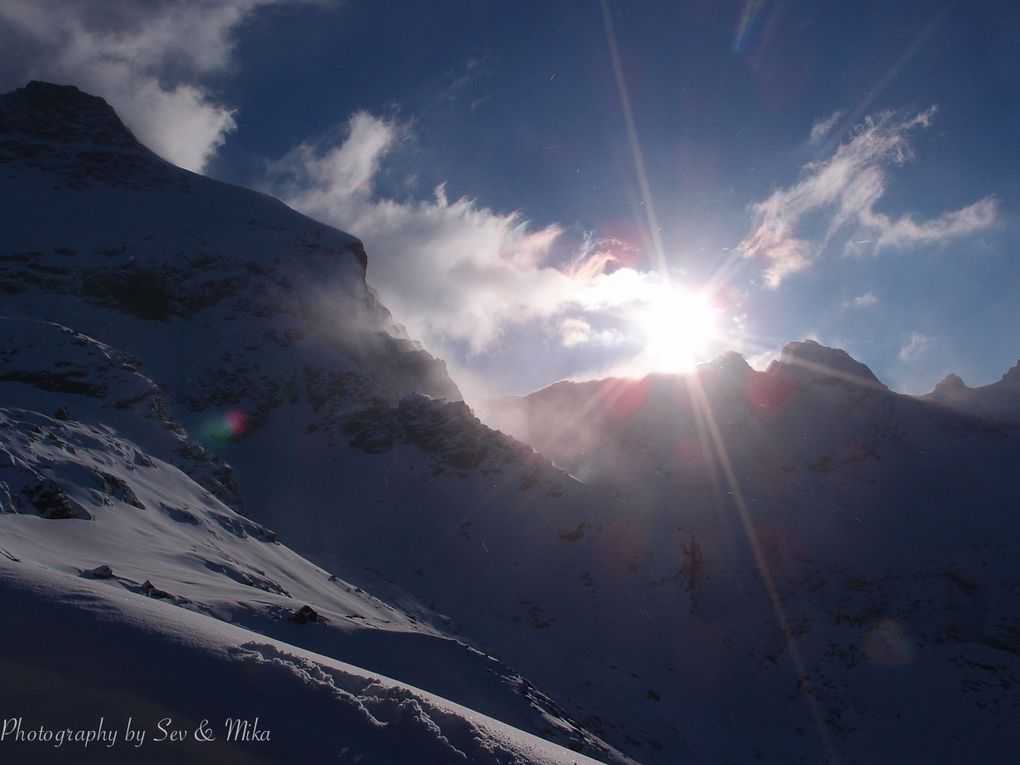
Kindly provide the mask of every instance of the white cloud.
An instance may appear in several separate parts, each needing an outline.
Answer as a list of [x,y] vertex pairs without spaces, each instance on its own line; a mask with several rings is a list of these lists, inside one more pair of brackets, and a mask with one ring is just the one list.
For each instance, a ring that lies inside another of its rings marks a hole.
[[842,304],[844,308],[851,308],[849,307],[859,308],[868,307],[876,305],[879,301],[874,292],[868,292],[845,301]]
[[620,332],[610,329],[597,330],[585,319],[571,316],[564,319],[560,322],[559,331],[560,341],[563,347],[570,348],[581,346],[610,346],[618,344],[624,341],[624,337]]
[[[849,141],[839,146],[829,159],[805,165],[799,182],[787,188],[780,188],[765,200],[752,206],[755,218],[752,230],[739,247],[746,256],[766,259],[765,282],[775,288],[790,274],[806,269],[819,257],[836,234],[847,229],[851,236],[845,252],[860,252],[866,244],[873,253],[888,247],[902,248],[924,244],[934,244],[988,228],[997,218],[998,200],[987,197],[959,210],[947,212],[929,221],[918,222],[906,215],[895,220],[874,208],[885,193],[888,168],[904,164],[914,157],[907,137],[913,130],[929,127],[936,113],[933,108],[911,115],[886,111],[867,119],[857,127]],[[830,215],[824,238],[811,238],[802,231],[805,217],[823,213]],[[817,125],[820,132],[835,115]]]
[[369,276],[390,309],[417,335],[434,341],[465,340],[476,351],[496,341],[508,318],[530,319],[556,308],[554,296],[563,293],[571,279],[563,272],[538,265],[561,232],[558,226],[532,231],[516,213],[499,214],[478,206],[472,199],[448,200],[443,186],[436,188],[432,199],[401,202],[374,196],[373,181],[384,156],[392,150],[403,127],[361,112],[350,119],[346,141],[331,148],[305,144],[296,148],[270,168],[275,178],[274,191],[300,211],[353,232],[365,241],[371,255]]
[[877,228],[881,233],[878,242],[879,246],[904,247],[916,244],[928,244],[971,233],[991,226],[996,220],[999,204],[997,198],[987,197],[960,210],[944,213],[936,219],[919,223],[908,217],[904,217],[892,222],[885,216],[877,214]]
[[328,212],[346,200],[371,198],[372,184],[384,156],[403,132],[403,128],[394,122],[377,118],[366,112],[358,112],[350,118],[346,126],[346,137],[340,145],[326,151],[309,144],[301,144],[270,167],[271,172],[286,191],[299,197],[302,206]]
[[0,56],[0,82],[6,88],[22,85],[29,79],[44,79],[77,86],[110,102],[139,139],[165,158],[188,169],[200,171],[235,126],[233,110],[213,97],[203,84],[203,78],[230,65],[234,30],[255,9],[282,0],[154,0],[142,3],[125,0],[5,0],[0,6],[0,38],[18,51],[14,56]]
[[908,361],[913,359],[925,352],[931,347],[932,343],[929,337],[921,333],[914,331],[901,348],[899,352],[899,358],[903,361]]
[[533,227],[516,212],[498,213],[468,198],[449,199],[443,186],[436,188],[431,198],[399,201],[378,196],[374,183],[388,154],[396,150],[407,133],[406,126],[362,112],[350,117],[340,143],[319,142],[300,145],[270,167],[270,189],[298,210],[356,234],[365,242],[369,255],[369,280],[387,305],[412,334],[447,355],[459,344],[478,354],[495,349],[509,328],[537,321],[546,323],[564,347],[599,346],[624,348],[628,338],[620,316],[675,295],[669,277],[619,266],[618,254],[628,246],[620,242],[585,237],[571,257],[562,257],[570,247],[560,226]]
[[588,344],[591,340],[593,330],[590,324],[583,319],[572,317],[568,317],[561,322],[560,327],[560,332],[562,345],[569,348],[580,345]]
[[115,93],[108,100],[139,140],[159,155],[184,168],[200,172],[235,127],[233,110],[210,102],[199,87],[192,85],[178,85],[166,90],[155,81],[139,76],[124,69],[115,68],[103,75],[94,90],[87,84],[82,87],[87,91]]
[[754,369],[758,371],[765,371],[772,362],[778,360],[782,348],[774,348],[751,355],[746,358],[747,363]]
[[809,142],[813,145],[821,142],[829,135],[836,124],[843,114],[842,110],[837,110],[827,118],[816,121],[812,126],[810,133]]

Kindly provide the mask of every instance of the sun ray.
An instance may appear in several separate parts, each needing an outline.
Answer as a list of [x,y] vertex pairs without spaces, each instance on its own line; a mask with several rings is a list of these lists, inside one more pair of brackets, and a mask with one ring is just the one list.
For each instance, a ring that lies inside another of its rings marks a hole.
[[614,27],[609,9],[608,0],[601,0],[601,7],[609,51],[627,131],[628,140],[642,197],[642,204],[648,228],[648,236],[653,246],[652,258],[654,268],[669,280],[670,276],[661,239],[661,231],[655,209],[652,192],[649,183],[642,149],[637,130]]
[[789,621],[778,590],[761,547],[750,511],[707,396],[697,374],[690,374],[686,388],[694,410],[697,414],[699,438],[707,437],[709,449],[722,472],[739,519],[767,593],[774,616],[786,643],[800,689],[808,706],[829,763],[837,762],[836,751],[829,737],[821,711],[817,693],[811,681],[798,645],[789,628]]

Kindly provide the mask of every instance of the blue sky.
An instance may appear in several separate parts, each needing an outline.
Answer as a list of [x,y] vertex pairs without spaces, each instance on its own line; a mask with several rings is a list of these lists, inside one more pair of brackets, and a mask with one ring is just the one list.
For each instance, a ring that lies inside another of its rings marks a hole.
[[792,0],[673,2],[292,2],[261,0],[43,3],[13,0],[0,8],[0,85],[9,90],[34,77],[74,83],[111,101],[141,138],[179,164],[281,196],[293,206],[364,238],[370,257],[369,279],[401,320],[450,366],[467,389],[492,393],[525,392],[558,379],[675,368],[733,347],[760,365],[786,341],[808,337],[846,348],[895,389],[922,393],[952,370],[973,386],[994,381],[1020,357],[1020,253],[1017,217],[1020,194],[1020,5],[1004,2],[803,2]]

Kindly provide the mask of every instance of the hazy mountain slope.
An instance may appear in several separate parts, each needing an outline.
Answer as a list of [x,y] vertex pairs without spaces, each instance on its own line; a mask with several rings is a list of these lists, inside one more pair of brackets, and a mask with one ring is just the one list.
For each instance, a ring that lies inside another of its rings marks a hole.
[[941,381],[933,391],[921,397],[954,410],[976,415],[997,424],[1020,427],[1020,361],[1018,364],[1006,372],[1000,381],[984,386],[973,388],[968,387],[958,375],[951,374]]
[[[0,128],[5,134],[0,279],[6,314],[72,322],[78,331],[19,319],[5,323],[1,380],[11,435],[12,507],[32,514],[36,493],[63,497],[91,524],[83,537],[81,527],[34,526],[20,515],[9,521],[12,555],[60,567],[71,576],[104,563],[113,567],[111,585],[143,591],[146,580],[184,605],[393,674],[565,743],[620,760],[617,754],[582,730],[533,685],[489,657],[442,636],[444,621],[407,593],[366,574],[363,566],[387,557],[385,537],[338,527],[334,503],[356,497],[359,480],[335,488],[331,478],[305,478],[304,446],[331,450],[330,443],[347,444],[355,459],[399,447],[439,455],[451,466],[475,466],[480,452],[470,438],[435,439],[429,429],[432,410],[466,416],[466,408],[413,397],[413,392],[460,398],[442,365],[405,338],[364,282],[364,255],[356,239],[308,220],[265,196],[211,181],[167,165],[133,141],[105,103],[70,88],[37,84],[0,98]],[[209,493],[260,518],[278,517],[298,537],[345,538],[347,547],[312,547],[331,556],[331,569],[384,586],[406,613],[397,612],[291,554],[266,558],[260,548],[223,546],[219,525],[249,536],[262,527],[223,508]],[[287,618],[306,602],[326,619],[308,631]],[[119,514],[118,492],[144,505],[147,513]],[[135,475],[134,459],[157,465],[157,483]],[[382,613],[348,605],[341,596],[352,591]],[[281,442],[270,422],[296,426],[293,437]],[[535,460],[530,449],[509,444],[513,460]],[[239,465],[240,485],[211,449]],[[375,509],[362,500],[354,520],[364,521]],[[203,490],[170,469],[171,462],[205,486]],[[483,437],[503,446],[508,441],[480,427]],[[312,505],[294,502],[288,493],[303,491]],[[171,412],[203,443],[190,441]],[[440,629],[419,625],[425,611]],[[358,554],[338,561],[356,540]],[[91,509],[109,498],[115,510]],[[40,536],[33,553],[18,551]]]
[[169,165],[135,142],[105,102],[70,88],[36,83],[0,98],[3,250],[0,254],[0,283],[7,315],[32,315],[61,322],[144,358],[149,372],[192,412],[226,404],[244,405],[250,427],[256,427],[271,410],[305,384],[305,365],[354,376],[357,385],[370,376],[372,395],[393,399],[411,390],[447,398],[460,397],[442,365],[405,338],[365,283],[365,255],[358,239],[312,221],[264,195],[213,181]]
[[[510,482],[542,496],[568,481],[527,449],[479,425],[461,404],[442,403],[460,396],[441,364],[405,337],[365,283],[365,259],[358,240],[309,220],[264,195],[218,183],[168,165],[137,144],[105,103],[71,88],[34,84],[0,98],[4,174],[0,175],[4,235],[0,244],[0,283],[7,315],[55,320],[140,358],[148,375],[159,382],[178,421],[233,465],[247,515],[277,527],[287,540],[366,586],[366,565],[405,588],[393,589],[383,578],[371,582],[412,610],[437,603],[469,581],[477,583],[472,597],[454,599],[468,609],[489,598],[470,557],[458,561],[440,590],[405,589],[417,579],[418,556],[453,535],[488,483],[467,488],[460,476],[510,467]],[[452,508],[457,523],[442,526],[418,512],[424,501],[409,481],[386,482],[386,475],[416,467],[438,482],[427,502]],[[586,747],[586,734],[569,729],[564,739]],[[562,523],[577,523],[549,518],[551,540]],[[528,685],[520,694],[546,705]],[[541,475],[551,475],[556,486],[541,486]],[[442,629],[449,621],[438,614],[434,620]],[[540,726],[558,737],[557,725]]]
[[[167,413],[163,392],[139,370],[136,363],[113,349],[56,324],[23,319],[0,319],[0,472],[0,553],[20,570],[46,571],[61,591],[74,588],[84,579],[111,591],[131,593],[136,600],[154,599],[228,622],[377,671],[394,674],[510,722],[566,742],[583,741],[583,735],[551,710],[549,701],[499,662],[454,640],[296,555],[267,529],[234,512],[211,494],[216,490],[233,493],[231,470],[185,434]],[[147,692],[154,701],[159,698],[158,678],[152,677]],[[24,688],[12,687],[13,698],[21,699]],[[17,622],[31,618],[21,609]]]
[[[493,402],[486,419],[530,442],[591,485],[621,492],[638,511],[631,534],[632,570],[649,588],[670,579],[683,583],[690,615],[655,631],[695,650],[669,659],[687,699],[724,697],[717,719],[730,718],[729,704],[743,710],[760,754],[778,744],[784,724],[777,699],[798,700],[817,717],[804,736],[815,727],[832,751],[855,763],[888,758],[896,737],[918,759],[955,759],[977,746],[990,761],[1007,762],[1011,756],[1004,732],[1020,722],[1020,600],[1017,592],[1020,482],[1014,467],[1020,457],[1016,431],[888,390],[847,354],[812,343],[792,343],[766,373],[756,373],[733,354],[684,376],[558,384],[523,398]],[[743,690],[738,702],[725,688]]]

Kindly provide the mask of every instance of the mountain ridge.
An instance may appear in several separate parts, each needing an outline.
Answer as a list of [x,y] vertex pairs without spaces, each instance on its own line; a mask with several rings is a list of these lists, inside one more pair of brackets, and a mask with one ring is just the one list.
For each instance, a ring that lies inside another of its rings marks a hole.
[[[476,705],[528,730],[621,764],[628,760],[575,723],[547,696],[507,666],[451,637],[434,611],[394,590],[404,607],[394,608],[279,545],[278,536],[250,516],[263,505],[231,463],[242,445],[259,441],[259,456],[240,470],[285,480],[296,459],[261,434],[283,411],[302,417],[300,440],[318,431],[324,450],[339,447],[366,455],[396,448],[420,448],[438,471],[477,469],[488,447],[473,444],[463,405],[444,365],[406,335],[365,282],[365,255],[360,240],[295,213],[277,200],[177,169],[137,144],[104,102],[74,89],[37,84],[2,99],[1,168],[0,286],[8,319],[0,321],[0,399],[6,439],[1,472],[5,564],[24,572],[53,567],[71,579],[84,577],[186,610],[199,611],[335,655],[343,655]],[[337,564],[358,583],[377,583],[362,561]],[[531,451],[504,438],[497,459],[527,459]],[[45,108],[34,119],[15,119],[16,113],[41,102]],[[49,130],[48,119],[78,114],[72,125]],[[168,467],[174,462],[192,475],[188,479]],[[312,627],[292,627],[299,615]]]

